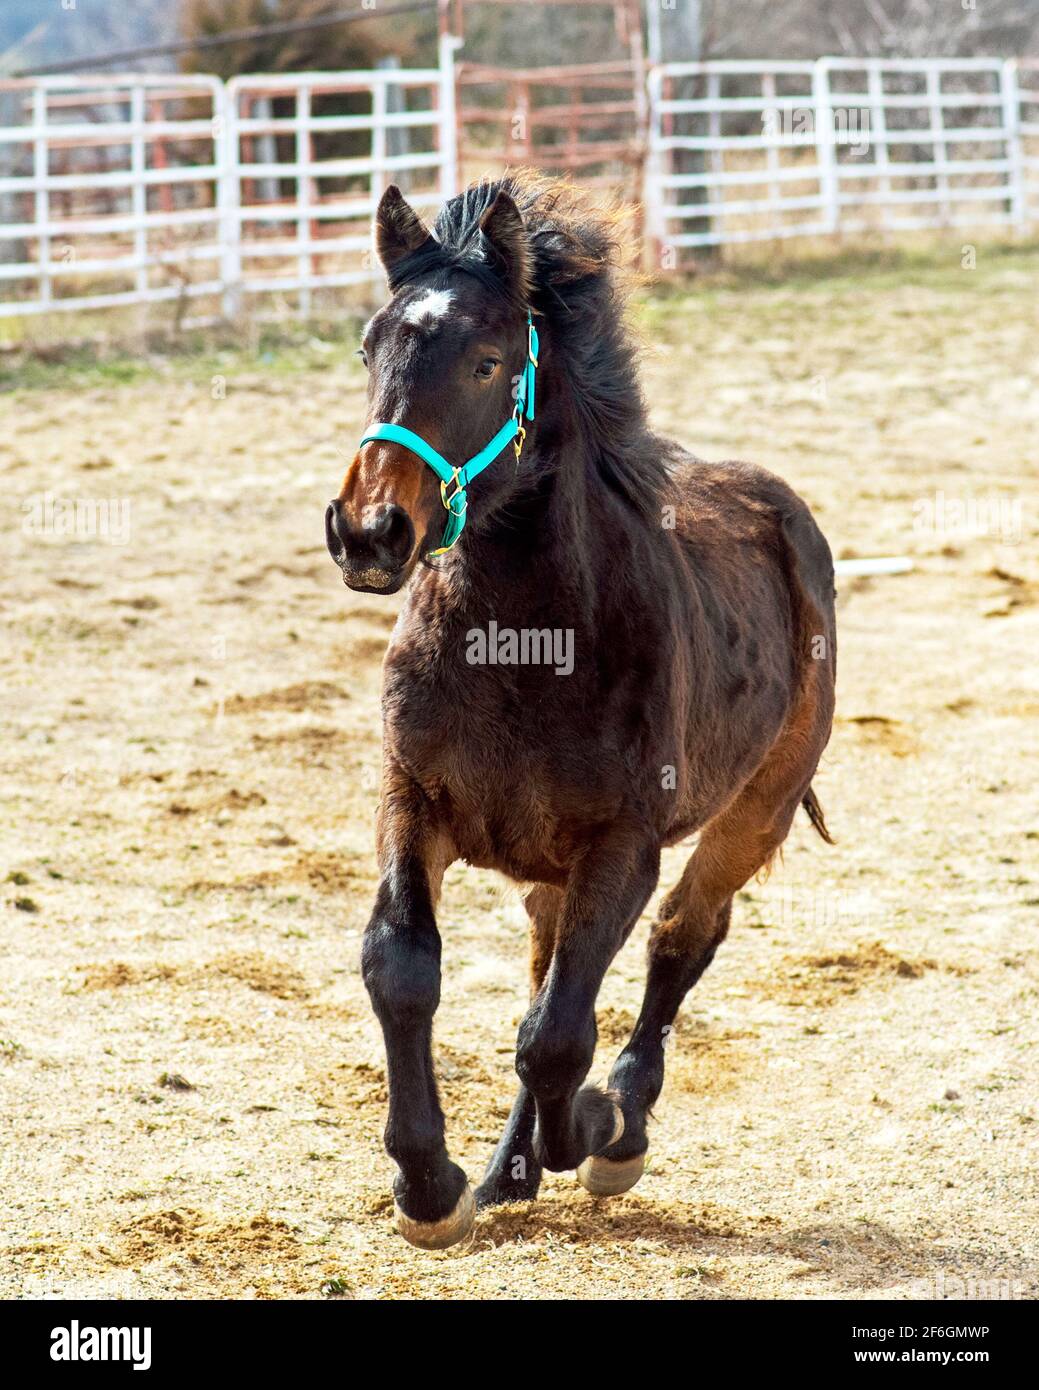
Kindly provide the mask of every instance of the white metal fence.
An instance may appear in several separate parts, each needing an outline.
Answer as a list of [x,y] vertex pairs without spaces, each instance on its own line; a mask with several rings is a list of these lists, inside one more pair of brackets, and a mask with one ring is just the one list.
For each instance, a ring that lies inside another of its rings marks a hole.
[[[387,181],[401,183],[416,208],[429,211],[457,190],[454,37],[442,37],[437,68],[248,76],[224,83],[205,76],[85,76],[0,80],[0,317],[173,301],[179,314],[201,319],[232,315],[245,300],[273,314],[309,314],[322,291],[377,283],[382,278],[370,250],[370,216]],[[815,62],[712,62],[662,65],[650,71],[644,192],[646,226],[661,269],[676,268],[696,249],[803,236],[990,225],[1023,230],[1039,224],[1039,61],[826,59]]]
[[0,81],[0,317],[173,301],[201,319],[233,314],[245,297],[267,297],[267,312],[308,314],[315,290],[377,282],[382,276],[370,252],[371,217],[385,183],[397,181],[418,208],[432,208],[456,191],[453,39],[444,37],[438,68],[248,76],[224,84],[208,77],[122,75],[61,77]]
[[192,295],[221,290],[219,190],[222,176],[218,136],[223,98],[222,84],[207,77],[81,76],[0,82],[0,296],[0,314],[24,314],[173,299],[184,293],[183,278],[190,274]]
[[230,226],[225,274],[236,295],[294,295],[294,309],[305,315],[311,311],[313,291],[381,281],[381,273],[371,253],[371,221],[384,186],[396,181],[416,210],[433,210],[456,191],[455,95],[451,38],[441,40],[441,67],[421,70],[388,67],[367,72],[309,73],[234,78],[227,86],[226,192]]
[[976,59],[893,60],[828,58],[812,63],[711,62],[661,65],[650,73],[650,125],[645,198],[648,222],[665,268],[680,265],[686,250],[792,237],[996,225],[1024,230],[1039,218],[1039,69],[1012,60]]

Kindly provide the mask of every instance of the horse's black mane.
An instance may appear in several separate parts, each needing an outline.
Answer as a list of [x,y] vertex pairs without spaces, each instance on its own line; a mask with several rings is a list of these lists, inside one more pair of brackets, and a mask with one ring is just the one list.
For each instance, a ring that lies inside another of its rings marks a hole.
[[531,262],[529,306],[548,320],[552,339],[570,382],[573,405],[599,475],[643,514],[656,513],[667,474],[660,445],[650,439],[638,377],[638,351],[624,320],[625,288],[618,242],[622,214],[599,206],[571,183],[521,171],[473,184],[446,204],[434,225],[433,240],[396,264],[390,278],[391,290],[436,271],[463,271],[522,311],[529,307],[521,289],[504,278],[497,256],[480,227],[480,219],[501,191],[512,197],[523,216]]

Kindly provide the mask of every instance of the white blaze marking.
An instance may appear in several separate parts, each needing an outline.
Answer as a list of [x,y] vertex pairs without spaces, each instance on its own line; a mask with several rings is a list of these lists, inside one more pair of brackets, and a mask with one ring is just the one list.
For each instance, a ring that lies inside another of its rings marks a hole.
[[403,317],[405,321],[418,327],[427,322],[434,322],[447,314],[453,299],[453,292],[446,290],[430,290],[406,307]]

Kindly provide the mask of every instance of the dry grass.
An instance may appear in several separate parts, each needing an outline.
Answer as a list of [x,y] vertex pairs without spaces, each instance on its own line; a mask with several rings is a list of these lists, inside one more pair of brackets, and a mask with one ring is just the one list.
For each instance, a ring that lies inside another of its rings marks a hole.
[[[839,721],[816,786],[840,844],[829,850],[799,823],[771,879],[742,893],[731,939],[682,1013],[645,1179],[629,1197],[597,1203],[565,1176],[549,1178],[536,1205],[482,1217],[469,1244],[441,1255],[411,1251],[391,1231],[382,1049],[358,973],[358,944],[374,888],[371,837],[378,763],[378,660],[394,615],[380,600],[348,596],[322,550],[321,517],[358,422],[362,380],[343,354],[326,369],[226,358],[226,399],[213,399],[208,360],[120,384],[106,376],[8,396],[0,433],[9,504],[3,649],[6,818],[0,1007],[5,1212],[0,1293],[141,1296],[616,1297],[789,1297],[911,1295],[942,1274],[1003,1278],[1039,1292],[1035,1175],[1039,830],[1036,819],[1039,610],[1035,252],[985,257],[964,273],[953,245],[941,264],[752,287],[723,281],[646,303],[649,396],[656,421],[708,457],[756,457],[790,478],[811,501],[839,554],[911,553],[913,574],[842,585]],[[492,1149],[512,1096],[512,1041],[525,1000],[525,932],[518,904],[491,876],[454,866],[444,896],[445,987],[436,1040],[452,1150],[474,1178]],[[47,490],[61,496],[131,499],[130,542],[120,546],[23,535],[19,504]],[[644,927],[614,965],[602,995],[602,1076],[639,1007]],[[948,499],[1002,497],[1020,506],[1020,533],[1002,538],[919,524],[939,491]],[[664,884],[680,871],[678,850],[667,853]]]

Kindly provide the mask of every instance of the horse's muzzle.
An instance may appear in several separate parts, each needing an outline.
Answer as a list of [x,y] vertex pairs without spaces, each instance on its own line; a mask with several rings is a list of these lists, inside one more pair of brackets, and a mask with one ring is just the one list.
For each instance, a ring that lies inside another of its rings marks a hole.
[[376,509],[367,509],[361,526],[353,526],[345,512],[341,499],[334,499],[327,507],[325,517],[326,542],[330,554],[343,573],[344,582],[352,589],[365,592],[393,593],[400,588],[410,572],[410,564],[415,548],[415,530],[409,515],[396,504],[386,504]]

